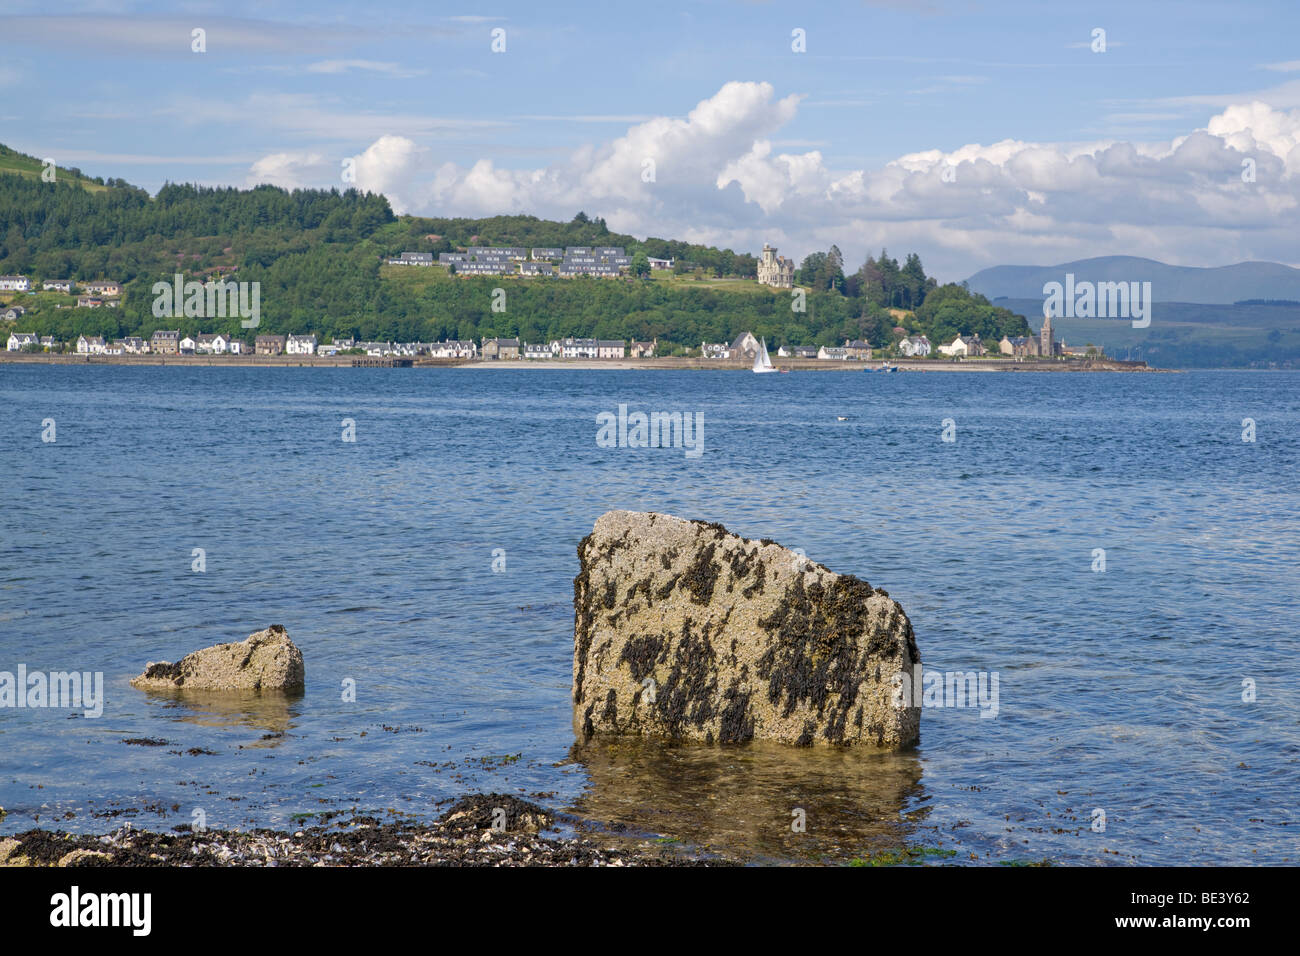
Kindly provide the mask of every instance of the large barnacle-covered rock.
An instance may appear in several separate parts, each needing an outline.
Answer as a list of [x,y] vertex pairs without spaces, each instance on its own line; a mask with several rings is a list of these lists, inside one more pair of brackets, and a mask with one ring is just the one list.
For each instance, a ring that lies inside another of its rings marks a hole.
[[910,679],[919,656],[909,618],[888,594],[851,575],[839,574],[773,542],[743,539],[719,525],[654,513],[615,511],[603,515],[577,549],[581,567],[574,585],[575,623],[573,694],[575,728],[580,735],[633,734],[724,743],[763,739],[798,744],[866,744],[887,748],[903,748],[918,740],[920,711],[898,688]]

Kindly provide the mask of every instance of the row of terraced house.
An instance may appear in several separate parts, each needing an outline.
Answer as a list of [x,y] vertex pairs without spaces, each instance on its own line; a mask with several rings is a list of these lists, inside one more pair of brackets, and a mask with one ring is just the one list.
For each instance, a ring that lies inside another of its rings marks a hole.
[[[439,254],[436,263],[459,275],[523,276],[572,278],[583,276],[610,278],[621,276],[631,269],[632,259],[622,247],[605,246],[537,247],[531,248],[470,246],[463,252],[444,252]],[[416,266],[433,266],[435,262],[433,253],[403,252],[399,257],[387,259],[389,265]],[[658,270],[671,269],[674,263],[672,259],[649,258],[650,268]]]
[[630,358],[641,359],[654,357],[658,348],[657,339],[649,341],[606,340],[568,337],[544,343],[526,343],[517,338],[493,338],[484,340],[482,356],[485,360],[530,359],[592,359],[601,360]]
[[[99,335],[82,335],[72,344],[76,354],[113,356],[130,355],[310,355],[333,356],[343,353],[361,353],[376,357],[421,357],[455,359],[569,358],[586,359],[609,359],[654,357],[658,341],[628,343],[623,340],[610,340],[567,338],[544,344],[521,343],[519,339],[485,338],[481,347],[472,340],[450,340],[439,342],[407,342],[403,343],[336,339],[329,343],[319,343],[315,334],[295,335],[263,334],[250,343],[224,333],[189,335],[177,330],[157,330],[147,339],[131,336],[109,341]],[[63,345],[53,337],[15,331],[7,338],[6,349],[11,352],[33,349],[56,351]]]

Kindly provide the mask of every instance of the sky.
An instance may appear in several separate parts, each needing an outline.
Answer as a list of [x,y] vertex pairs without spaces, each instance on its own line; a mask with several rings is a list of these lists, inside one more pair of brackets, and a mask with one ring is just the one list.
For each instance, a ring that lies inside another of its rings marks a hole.
[[363,189],[385,193],[398,213],[452,217],[522,213],[567,220],[581,209],[618,232],[702,242],[755,253],[767,242],[797,259],[836,243],[851,269],[884,246],[897,258],[914,251],[941,281],[958,281],[989,265],[1058,263],[1098,255],[1139,255],[1196,267],[1262,259],[1300,266],[1300,4],[1294,2],[977,2],[973,0],[659,3],[475,2],[93,2],[84,5],[0,0],[0,141],[23,152],[156,190],[165,182]]

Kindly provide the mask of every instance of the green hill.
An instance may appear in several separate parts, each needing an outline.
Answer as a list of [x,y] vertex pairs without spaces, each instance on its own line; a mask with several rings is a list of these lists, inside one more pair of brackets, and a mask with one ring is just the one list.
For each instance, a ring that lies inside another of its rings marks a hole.
[[[20,153],[0,144],[0,174],[13,174],[40,181],[47,167],[43,161],[34,157]],[[83,175],[79,169],[60,167],[56,165],[54,169],[56,181],[60,181],[92,191],[101,191],[109,187],[101,179],[91,179]]]
[[[793,294],[757,285],[753,255],[667,239],[639,239],[611,232],[602,219],[581,213],[565,223],[518,215],[477,219],[394,216],[384,196],[349,190],[236,189],[167,184],[154,196],[121,180],[91,181],[70,172],[53,183],[41,181],[39,161],[6,150],[8,166],[0,171],[0,273],[28,274],[35,288],[43,278],[114,279],[124,286],[121,309],[57,308],[71,304],[66,295],[17,295],[28,310],[21,329],[69,341],[82,334],[147,336],[158,327],[249,336],[237,319],[154,317],[152,285],[181,273],[188,279],[227,278],[260,283],[261,323],[258,331],[397,341],[516,336],[535,342],[571,335],[645,340],[657,337],[669,350],[698,347],[702,341],[729,341],[748,330],[774,344],[838,344],[847,338],[865,338],[877,347],[892,341],[897,322],[938,339],[975,331],[986,339],[1026,333],[1025,319],[955,286],[935,287],[914,255],[902,266],[884,254],[846,277],[837,250],[811,255],[796,278],[808,290],[803,311],[792,310]],[[383,261],[404,251],[446,251],[471,244],[525,246],[620,245],[630,254],[676,259],[677,274],[643,278],[569,280],[450,276],[440,267],[385,267]],[[900,321],[886,310],[889,305],[906,305],[916,312]],[[495,288],[507,290],[505,311],[493,311]]]

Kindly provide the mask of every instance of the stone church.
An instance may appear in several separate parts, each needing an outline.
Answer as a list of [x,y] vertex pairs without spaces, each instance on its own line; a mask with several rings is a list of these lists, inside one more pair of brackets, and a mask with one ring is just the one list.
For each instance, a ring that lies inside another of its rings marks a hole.
[[1059,355],[1059,347],[1055,340],[1052,327],[1050,310],[1044,309],[1044,321],[1039,333],[1039,355],[1049,357]]

